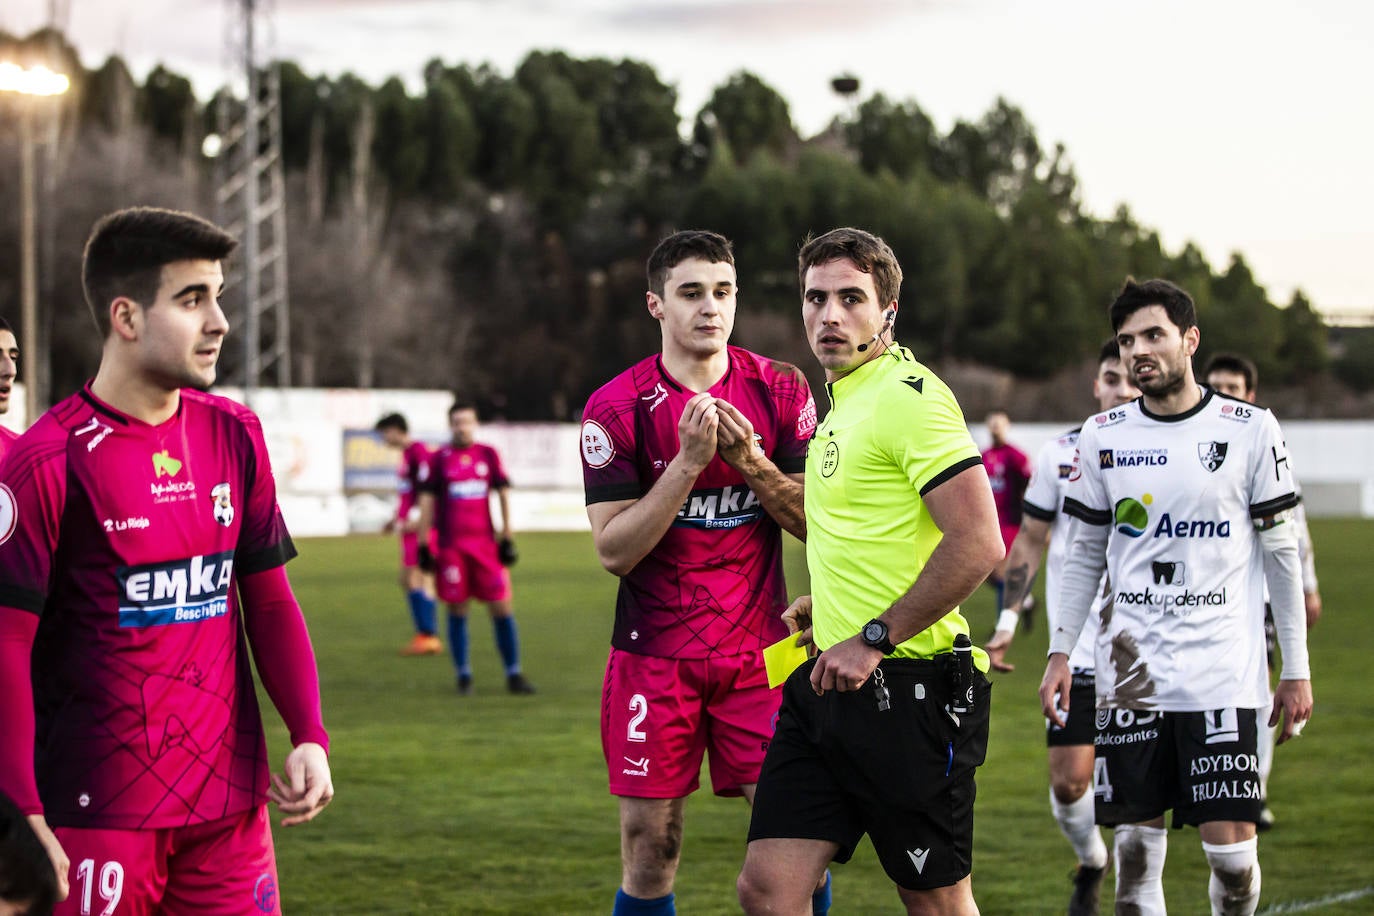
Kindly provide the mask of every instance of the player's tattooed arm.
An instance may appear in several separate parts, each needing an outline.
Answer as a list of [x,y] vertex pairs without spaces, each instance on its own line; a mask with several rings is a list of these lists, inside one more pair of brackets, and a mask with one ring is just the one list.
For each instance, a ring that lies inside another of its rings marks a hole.
[[1032,572],[1029,563],[1022,562],[1008,568],[1005,581],[1004,600],[993,635],[985,645],[992,669],[1000,672],[1009,673],[1015,670],[1014,664],[1006,661],[1005,656],[1013,640],[1018,616],[1028,590]]
[[993,670],[1010,673],[1016,667],[1004,660],[1015,634],[1016,621],[1040,564],[1043,553],[1048,544],[1052,527],[1050,522],[1029,516],[1023,518],[1022,526],[1008,553],[1004,597],[994,635],[985,645]]
[[1006,578],[1004,606],[1008,608],[1019,608],[1024,601],[1030,582],[1030,568],[1028,563],[1023,563],[1009,569]]

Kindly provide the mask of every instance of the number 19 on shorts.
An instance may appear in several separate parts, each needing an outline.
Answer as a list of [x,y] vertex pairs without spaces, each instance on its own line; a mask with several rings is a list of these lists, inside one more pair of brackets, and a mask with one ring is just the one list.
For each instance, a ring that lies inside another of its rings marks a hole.
[[105,905],[99,912],[100,916],[113,916],[122,897],[124,882],[124,867],[118,862],[112,861],[101,864],[97,877],[95,860],[87,858],[81,861],[76,868],[76,877],[80,893],[80,913],[84,916],[93,913],[93,897],[97,891],[100,899]]

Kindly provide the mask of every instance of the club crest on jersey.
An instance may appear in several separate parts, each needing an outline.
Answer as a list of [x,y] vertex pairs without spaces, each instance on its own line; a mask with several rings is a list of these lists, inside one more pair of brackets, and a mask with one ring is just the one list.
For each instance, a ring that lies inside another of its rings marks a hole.
[[232,526],[235,512],[231,496],[231,488],[229,483],[220,483],[213,488],[210,495],[213,502],[213,515],[216,522],[225,527]]
[[223,616],[227,613],[227,598],[232,584],[234,551],[229,551],[157,563],[116,568],[116,575],[119,586],[119,626],[137,628],[171,624],[193,623]]
[[1207,471],[1214,472],[1221,467],[1227,455],[1228,443],[1212,441],[1198,443],[1197,449],[1200,462]]
[[600,469],[610,464],[616,454],[613,441],[607,431],[597,421],[588,419],[584,421],[580,435],[580,443],[583,459],[586,465],[593,469]]

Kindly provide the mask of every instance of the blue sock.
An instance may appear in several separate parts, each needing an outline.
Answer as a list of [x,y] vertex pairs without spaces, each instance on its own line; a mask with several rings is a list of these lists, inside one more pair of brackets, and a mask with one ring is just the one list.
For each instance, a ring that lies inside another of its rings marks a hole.
[[421,613],[421,622],[423,626],[423,632],[430,634],[437,634],[437,601],[433,596],[421,590],[420,594],[422,598]]
[[448,631],[450,652],[458,675],[471,675],[469,660],[467,618],[449,614],[448,619]]
[[1004,609],[1005,581],[999,581],[994,583],[996,595],[996,604],[995,611],[999,614]]
[[618,889],[615,900],[612,916],[676,916],[674,894],[670,893],[663,897],[651,899],[638,898],[627,895],[623,889]]
[[813,893],[812,898],[812,916],[827,916],[832,903],[832,881],[830,872],[827,868],[825,876],[825,883],[823,887]]
[[412,618],[416,632],[426,635],[436,635],[435,606],[435,601],[421,589],[415,589],[407,592],[407,598]]
[[493,618],[493,625],[495,640],[507,674],[514,674],[520,672],[519,653],[519,641],[513,616]]

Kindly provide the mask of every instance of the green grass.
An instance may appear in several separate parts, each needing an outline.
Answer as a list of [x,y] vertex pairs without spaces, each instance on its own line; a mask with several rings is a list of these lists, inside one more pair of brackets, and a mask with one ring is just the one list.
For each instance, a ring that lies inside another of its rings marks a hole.
[[[508,697],[484,613],[474,607],[472,638],[476,692],[460,699],[447,657],[402,659],[395,652],[410,634],[402,596],[395,583],[394,542],[383,537],[307,540],[289,571],[310,623],[319,662],[338,798],[313,824],[276,832],[284,907],[289,913],[608,914],[619,876],[617,808],[606,788],[598,725],[600,685],[613,612],[615,580],[599,568],[587,534],[528,534],[520,539],[521,561],[513,572],[526,671],[540,689],[535,697]],[[1326,612],[1311,638],[1317,710],[1304,737],[1279,749],[1270,794],[1279,825],[1261,839],[1263,906],[1321,898],[1374,885],[1374,822],[1369,657],[1374,645],[1365,609],[1374,589],[1374,522],[1319,521],[1313,525]],[[1045,644],[1043,621],[1035,632],[1018,640],[1010,656],[1018,671],[997,679],[989,759],[979,773],[974,890],[984,914],[1063,912],[1073,857],[1049,816],[1043,726],[1036,697]],[[690,915],[738,912],[733,885],[743,853],[749,812],[742,800],[711,797],[708,788],[689,799],[677,892],[679,912]],[[865,845],[850,864],[835,868],[836,915],[901,912],[893,890]],[[1171,913],[1206,913],[1206,867],[1195,830],[1171,831],[1165,888]],[[966,605],[977,635],[993,625],[991,592],[984,590]],[[267,711],[273,762],[279,766],[286,749],[284,730]],[[794,593],[805,588],[801,551],[789,544],[789,578]],[[1321,909],[1322,913],[1368,913],[1374,896]]]

